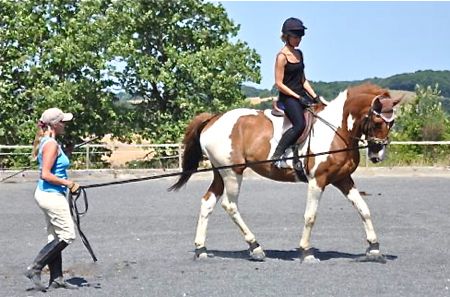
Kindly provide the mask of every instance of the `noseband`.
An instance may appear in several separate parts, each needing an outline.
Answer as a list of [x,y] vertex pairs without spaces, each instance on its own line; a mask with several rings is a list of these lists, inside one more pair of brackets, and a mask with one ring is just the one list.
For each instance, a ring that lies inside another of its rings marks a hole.
[[[362,134],[366,135],[367,141],[369,146],[384,146],[388,145],[390,141],[388,136],[384,138],[380,138],[371,136],[372,132],[374,129],[374,125],[371,120],[371,116],[373,115],[382,119],[387,125],[389,130],[393,126],[395,117],[393,108],[384,111],[378,112],[371,106],[367,114],[364,118],[362,124]],[[383,99],[388,97],[380,95],[375,97],[373,101],[377,99]],[[383,114],[391,114],[391,118],[386,116]]]

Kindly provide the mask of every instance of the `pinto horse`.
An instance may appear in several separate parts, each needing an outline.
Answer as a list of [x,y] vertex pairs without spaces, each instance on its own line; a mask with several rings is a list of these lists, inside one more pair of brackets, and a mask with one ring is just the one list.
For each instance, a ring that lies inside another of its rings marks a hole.
[[388,135],[394,121],[394,108],[403,98],[392,99],[388,91],[372,84],[364,84],[346,89],[327,105],[321,103],[314,107],[315,120],[310,133],[306,140],[297,149],[304,172],[303,179],[297,175],[292,161],[287,161],[289,168],[279,168],[271,162],[262,162],[271,158],[283,129],[287,129],[286,119],[273,117],[270,112],[251,109],[237,109],[221,114],[202,113],[195,117],[187,127],[183,143],[185,147],[182,164],[183,171],[178,181],[168,190],[178,190],[185,184],[198,167],[204,153],[215,169],[212,183],[202,199],[195,239],[195,258],[207,258],[207,250],[205,245],[208,220],[218,200],[222,198],[221,205],[238,227],[249,246],[250,257],[254,260],[262,260],[266,257],[264,251],[243,219],[238,208],[238,199],[244,170],[248,167],[263,177],[282,182],[295,182],[304,181],[308,183],[308,190],[304,215],[304,227],[300,242],[300,257],[303,262],[317,262],[310,240],[320,199],[327,185],[332,185],[339,189],[357,210],[362,220],[369,245],[366,251],[366,261],[374,261],[385,262],[375,233],[369,208],[357,189],[351,175],[357,169],[360,159],[358,144],[363,139],[367,140],[369,159],[375,163],[383,160],[388,144]]

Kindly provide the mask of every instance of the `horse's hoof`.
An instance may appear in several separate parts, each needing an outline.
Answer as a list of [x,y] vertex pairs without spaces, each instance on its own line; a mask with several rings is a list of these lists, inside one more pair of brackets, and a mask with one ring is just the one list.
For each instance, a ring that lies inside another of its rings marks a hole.
[[312,248],[310,248],[306,250],[302,248],[301,247],[299,251],[300,253],[300,258],[302,263],[319,263],[320,261],[320,259],[316,258],[314,255],[314,249]]
[[194,258],[194,260],[200,260],[207,259],[208,257],[207,253],[203,253],[196,255]]
[[377,253],[366,253],[366,255],[361,257],[356,260],[358,262],[369,262],[380,263],[384,264],[387,262],[385,257],[384,256],[384,255],[379,252]]
[[361,262],[372,262],[385,264],[387,262],[385,257],[384,256],[380,251],[379,247],[379,243],[370,243],[369,247],[366,251],[366,255],[357,259],[356,260],[356,261]]
[[249,252],[251,253],[250,254],[251,260],[256,261],[264,261],[266,256],[263,249],[259,246],[256,248]]
[[204,247],[200,248],[195,249],[195,251],[194,260],[198,260],[207,259],[208,257],[212,257],[212,255],[210,255],[207,253],[207,249]]
[[315,257],[313,256],[315,255],[309,255],[307,256],[302,259],[302,263],[313,264],[321,262],[319,261],[321,260]]

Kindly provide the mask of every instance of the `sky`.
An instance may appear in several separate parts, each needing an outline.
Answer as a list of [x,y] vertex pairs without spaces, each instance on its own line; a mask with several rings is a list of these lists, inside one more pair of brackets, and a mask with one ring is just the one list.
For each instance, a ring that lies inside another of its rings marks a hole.
[[258,88],[271,89],[274,83],[274,67],[275,57],[284,44],[280,41],[282,23],[289,17],[296,17],[302,20],[307,29],[299,47],[304,55],[306,76],[308,80],[329,82],[336,81],[358,80],[377,77],[384,78],[397,74],[414,72],[420,70],[450,70],[450,2],[431,2],[419,1],[381,2],[375,1],[359,2],[255,1],[220,1],[235,24],[241,24],[237,38],[248,43],[261,57],[260,65],[262,78],[260,84],[245,83]]

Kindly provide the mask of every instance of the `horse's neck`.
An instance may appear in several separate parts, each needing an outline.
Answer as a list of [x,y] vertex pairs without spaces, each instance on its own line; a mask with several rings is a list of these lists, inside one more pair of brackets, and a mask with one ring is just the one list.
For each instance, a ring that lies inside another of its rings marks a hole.
[[[322,131],[324,137],[328,136],[332,138],[337,137],[346,143],[346,145],[353,145],[358,143],[358,141],[361,137],[361,120],[353,118],[351,115],[344,114],[344,106],[346,98],[346,93],[342,92],[336,99],[332,101],[320,111],[317,113],[318,117],[314,125],[313,129]],[[320,140],[321,134],[316,135]],[[336,112],[341,111],[343,112]]]

